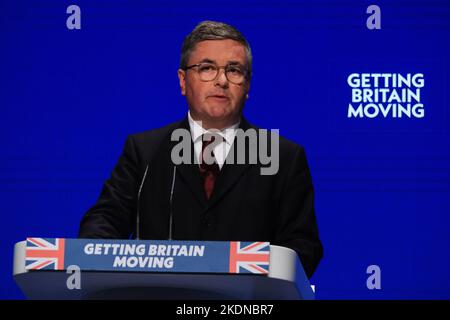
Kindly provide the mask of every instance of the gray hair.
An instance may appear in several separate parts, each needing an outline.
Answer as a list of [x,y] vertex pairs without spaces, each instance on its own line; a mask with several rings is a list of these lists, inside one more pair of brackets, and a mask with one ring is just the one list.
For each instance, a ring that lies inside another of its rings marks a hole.
[[190,55],[195,48],[196,44],[202,41],[209,40],[222,40],[229,39],[234,40],[242,44],[246,51],[248,63],[248,78],[251,78],[252,68],[252,55],[250,45],[246,39],[235,27],[221,22],[211,21],[201,21],[194,29],[184,40],[182,46],[180,64],[180,69],[184,70],[187,66]]

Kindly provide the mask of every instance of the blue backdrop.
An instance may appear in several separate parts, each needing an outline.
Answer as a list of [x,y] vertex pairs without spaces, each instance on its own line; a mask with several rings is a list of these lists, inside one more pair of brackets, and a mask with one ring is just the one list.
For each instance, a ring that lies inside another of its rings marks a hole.
[[[254,75],[245,114],[252,123],[267,128],[279,128],[282,135],[305,146],[315,185],[317,217],[325,251],[323,260],[311,281],[316,287],[318,299],[360,299],[450,298],[450,119],[449,113],[450,1],[257,1],[104,1],[94,0],[50,1],[0,0],[0,204],[1,208],[0,277],[0,299],[23,298],[12,277],[13,244],[29,236],[75,238],[82,214],[97,200],[103,181],[108,177],[120,154],[127,135],[164,125],[184,117],[188,109],[180,91],[176,75],[182,39],[202,20],[218,20],[232,24],[242,31],[251,44],[254,57]],[[352,94],[346,78],[352,73],[424,73],[425,85],[421,93],[425,111],[424,118],[347,118],[347,110]],[[71,3],[81,7],[81,30],[68,30],[66,9]],[[373,3],[381,8],[381,30],[368,30],[366,9]],[[381,290],[368,290],[366,267],[377,264],[381,270]]]

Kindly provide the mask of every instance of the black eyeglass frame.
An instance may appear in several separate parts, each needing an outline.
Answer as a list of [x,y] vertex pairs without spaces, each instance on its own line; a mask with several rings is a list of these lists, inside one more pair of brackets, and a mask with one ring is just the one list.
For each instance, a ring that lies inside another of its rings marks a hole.
[[[187,70],[204,65],[207,65],[212,66],[216,68],[216,74],[213,78],[209,80],[205,80],[200,77],[200,80],[206,82],[215,81],[219,75],[220,73],[220,69],[224,69],[226,79],[230,82],[234,84],[239,85],[243,84],[247,79],[248,81],[248,75],[249,73],[247,68],[243,67],[240,65],[234,64],[230,64],[223,66],[217,66],[216,64],[208,62],[202,62],[195,64],[186,67],[182,70],[188,71]],[[240,70],[241,73],[242,71],[243,76],[242,81],[238,82],[229,79],[229,77],[227,73],[228,72],[227,68],[236,68]],[[196,72],[200,74],[199,70]]]

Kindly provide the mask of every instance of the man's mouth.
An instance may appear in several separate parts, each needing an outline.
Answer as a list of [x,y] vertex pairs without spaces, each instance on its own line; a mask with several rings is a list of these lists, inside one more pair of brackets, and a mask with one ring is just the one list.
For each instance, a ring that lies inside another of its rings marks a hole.
[[223,95],[211,95],[207,97],[212,98],[219,100],[229,100],[229,98],[227,96]]

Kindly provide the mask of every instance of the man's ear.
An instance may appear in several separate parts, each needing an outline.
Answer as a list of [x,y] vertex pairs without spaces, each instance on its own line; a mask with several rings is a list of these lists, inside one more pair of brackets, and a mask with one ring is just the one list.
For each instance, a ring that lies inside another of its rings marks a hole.
[[250,80],[247,80],[249,81],[245,84],[246,88],[245,87],[246,94],[246,98],[247,100],[249,96],[250,86]]
[[185,86],[186,74],[185,70],[179,69],[178,72],[179,81],[181,90],[181,93],[184,97],[186,93]]

